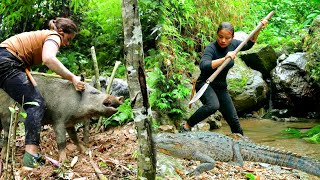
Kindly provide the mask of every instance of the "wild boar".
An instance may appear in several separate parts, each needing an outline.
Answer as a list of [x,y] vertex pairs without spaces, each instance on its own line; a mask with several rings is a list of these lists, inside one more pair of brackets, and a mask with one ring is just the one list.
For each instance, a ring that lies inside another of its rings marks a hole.
[[[82,92],[76,91],[72,83],[66,80],[59,78],[46,77],[46,76],[39,74],[32,75],[37,83],[37,87],[41,93],[45,100],[46,106],[44,118],[42,122],[43,125],[52,124],[56,136],[56,140],[59,152],[59,161],[64,161],[66,158],[66,131],[72,140],[77,146],[80,151],[83,152],[87,149],[79,142],[74,126],[78,123],[96,116],[104,116],[108,117],[117,112],[117,107],[123,103],[123,97],[117,97],[105,94],[86,83],[86,90]],[[10,114],[8,107],[16,103],[0,88],[0,117],[2,125],[0,130],[4,129],[5,139],[1,154],[3,159],[6,151],[6,146],[9,128]]]

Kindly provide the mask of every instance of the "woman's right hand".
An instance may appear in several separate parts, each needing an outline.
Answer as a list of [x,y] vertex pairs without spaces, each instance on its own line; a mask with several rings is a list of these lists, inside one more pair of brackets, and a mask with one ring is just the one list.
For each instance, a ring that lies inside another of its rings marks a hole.
[[76,76],[75,75],[72,79],[72,82],[77,92],[78,91],[84,91],[85,89],[85,83],[82,81],[80,81],[80,77]]

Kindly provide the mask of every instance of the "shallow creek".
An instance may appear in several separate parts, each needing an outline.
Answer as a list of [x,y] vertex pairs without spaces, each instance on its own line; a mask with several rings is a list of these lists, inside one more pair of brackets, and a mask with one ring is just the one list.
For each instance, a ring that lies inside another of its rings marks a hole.
[[[317,120],[306,122],[279,122],[271,120],[266,119],[260,120],[262,119],[257,119],[251,118],[253,119],[241,119],[240,122],[244,130],[244,134],[256,143],[289,151],[296,153],[300,155],[304,155],[320,160],[320,144],[312,144],[302,139],[292,138],[283,138],[281,131],[288,128],[295,128],[300,130],[304,132],[309,129],[320,123],[319,120]],[[221,129],[214,130],[214,132],[217,132],[229,135],[230,131],[229,127],[224,120],[223,125]]]

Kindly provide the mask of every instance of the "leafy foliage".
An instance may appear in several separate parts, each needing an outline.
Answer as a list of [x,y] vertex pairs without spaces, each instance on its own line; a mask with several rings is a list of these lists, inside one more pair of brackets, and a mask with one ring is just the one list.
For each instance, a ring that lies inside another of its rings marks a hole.
[[9,37],[15,34],[22,32],[48,28],[48,24],[49,20],[55,17],[71,17],[72,15],[81,16],[78,14],[76,14],[76,10],[78,10],[88,0],[72,0],[68,1],[60,0],[56,0],[38,1],[34,0],[14,1],[7,0],[5,1],[1,1],[0,6],[0,35],[1,33],[0,41],[4,40]]
[[[79,34],[76,38],[74,43],[72,49],[81,54],[82,60],[83,63],[79,64],[79,70],[87,72],[85,73],[89,76],[93,74],[93,64],[91,58],[91,47],[94,46],[100,72],[106,71],[114,66],[114,62],[117,60],[123,61],[123,46],[122,48],[123,40],[122,20],[121,15],[121,2],[116,0],[89,0],[87,6],[88,10],[83,13],[83,17],[81,25],[81,30]],[[81,61],[81,59],[73,58],[70,62],[74,62]],[[71,52],[67,51],[61,56],[66,56]]]
[[111,126],[115,126],[122,125],[133,120],[133,112],[130,104],[130,100],[128,98],[124,103],[117,108],[118,110],[118,112],[114,114],[110,117],[106,119],[103,120],[103,125],[106,127]]
[[160,111],[170,115],[177,118],[182,116],[185,112],[182,108],[181,101],[190,93],[190,89],[185,86],[185,84],[189,83],[189,79],[184,79],[182,75],[178,74],[174,74],[171,79],[166,77],[159,68],[155,68],[154,71],[149,73],[147,78],[148,84],[152,87],[158,87],[153,90],[150,96],[150,102],[155,109],[159,109]]
[[302,138],[307,141],[311,143],[320,143],[320,125],[318,125],[305,132],[301,132],[301,131],[296,129],[290,128],[287,129],[282,131],[286,137],[297,138]]
[[[13,113],[19,113],[20,116],[25,119],[27,118],[27,113],[23,111],[22,112],[19,108],[17,109],[16,109],[12,107],[8,107],[10,112]],[[39,106],[39,103],[37,102],[27,102],[22,104],[24,105],[22,106],[26,105],[30,105]]]
[[319,83],[320,83],[320,54],[319,50],[320,44],[320,29],[319,31],[320,23],[320,14],[313,22],[311,27],[309,28],[309,32],[305,39],[306,39],[305,42],[304,49],[306,50],[307,56],[309,60],[307,63],[307,70],[310,74],[312,79]]
[[249,20],[245,20],[243,25],[243,29],[248,30],[253,29],[253,25],[258,24],[253,22],[257,22],[263,17],[257,16],[261,14],[266,15],[271,11],[275,11],[275,15],[270,19],[268,27],[264,30],[259,37],[259,42],[267,43],[271,45],[275,48],[279,50],[283,50],[284,49],[292,52],[293,51],[298,50],[293,47],[296,46],[301,46],[301,39],[300,34],[303,28],[308,28],[311,22],[318,12],[319,15],[319,9],[320,5],[319,1],[312,1],[290,0],[285,0],[280,3],[276,0],[265,1],[257,0],[250,1],[250,6],[255,7],[250,9],[249,13],[250,15]]

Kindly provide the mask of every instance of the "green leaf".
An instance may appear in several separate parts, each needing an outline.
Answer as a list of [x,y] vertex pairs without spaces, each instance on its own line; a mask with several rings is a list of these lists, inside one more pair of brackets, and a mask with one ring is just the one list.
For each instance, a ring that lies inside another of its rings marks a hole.
[[38,102],[27,102],[23,104],[27,105],[31,105],[40,106]]
[[311,143],[318,144],[320,144],[320,131],[319,133],[312,136],[313,137],[302,138],[305,140]]
[[255,176],[251,173],[247,173],[245,176],[250,180],[255,180]]
[[9,109],[11,113],[15,113],[16,111],[14,108],[10,107],[9,108]]
[[25,120],[27,117],[27,113],[25,112],[20,112],[20,114]]

